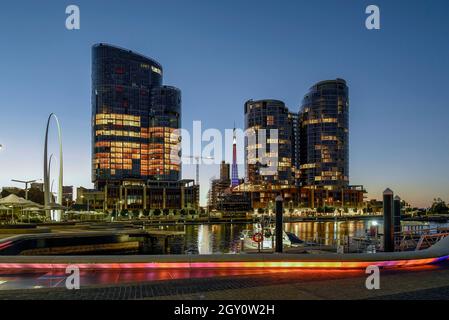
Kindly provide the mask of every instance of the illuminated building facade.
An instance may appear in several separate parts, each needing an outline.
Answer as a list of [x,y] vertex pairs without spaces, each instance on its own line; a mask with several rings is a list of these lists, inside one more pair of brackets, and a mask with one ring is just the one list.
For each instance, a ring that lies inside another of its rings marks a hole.
[[[284,200],[284,205],[291,207],[325,208],[330,207],[350,207],[359,208],[363,207],[365,190],[361,185],[349,186],[349,129],[349,107],[348,88],[344,79],[322,81],[314,85],[305,96],[299,113],[290,112],[282,101],[274,100],[249,101],[245,103],[245,154],[246,182],[231,190],[235,193],[246,194],[250,196],[252,208],[269,208],[277,195],[281,194]],[[273,156],[278,158],[277,171],[263,171]],[[278,139],[270,138],[270,129],[278,129]],[[261,129],[266,129],[266,137],[260,137],[256,132]],[[264,146],[261,139],[266,141],[266,155],[264,155]],[[250,130],[254,131],[252,141],[247,137],[251,135]],[[277,148],[277,155],[272,154]],[[273,147],[277,141],[277,146]]]
[[[282,184],[287,185],[292,183],[293,179],[292,158],[293,160],[292,143],[293,134],[292,119],[289,110],[282,101],[276,100],[260,100],[256,101],[250,100],[245,103],[244,109],[245,115],[245,165],[247,182],[254,184],[268,183],[271,184]],[[277,136],[273,133],[277,131]]]
[[150,125],[148,132],[148,137],[149,141],[148,145],[149,153],[147,170],[142,173],[151,180],[176,181],[180,179],[181,175],[181,166],[180,161],[175,161],[180,158],[181,154],[180,143],[180,136],[177,131],[181,125],[181,93],[179,89],[169,86],[163,86],[152,89],[151,94],[151,105],[149,121]]
[[299,113],[289,112],[289,124],[291,127],[291,148],[292,152],[291,156],[292,166],[292,175],[293,181],[296,186],[300,186],[300,122]]
[[[110,207],[115,202],[120,200],[122,208],[147,209],[154,207],[172,207],[178,204],[181,209],[186,202],[186,196],[194,189],[189,180],[181,180],[180,146],[181,142],[178,130],[181,126],[181,91],[175,87],[163,85],[163,68],[157,61],[129,50],[105,44],[95,44],[92,49],[92,180],[95,185],[95,190],[105,191],[105,207]],[[161,191],[161,199],[156,195],[152,198],[148,196],[147,192],[150,185]],[[170,192],[176,193],[177,200],[169,206]],[[190,197],[194,200],[199,197],[195,194]],[[191,207],[198,207],[197,202]]]
[[180,178],[180,163],[174,155],[180,156],[180,141],[176,130],[180,128],[181,122],[181,93],[179,89],[168,86],[162,86],[162,68],[160,64],[151,59],[124,49],[102,44],[93,46],[93,86],[92,91],[93,101],[93,140],[93,181],[98,188],[102,188],[106,182],[121,181],[125,179],[152,180],[164,180],[175,181]]
[[149,180],[145,183],[124,180],[121,184],[107,184],[103,190],[79,188],[77,191],[77,204],[82,205],[84,209],[97,210],[105,212],[115,212],[119,213],[125,210],[129,212],[141,213],[146,211],[152,213],[156,209],[167,209],[171,210],[188,209],[198,209],[199,197],[199,187],[195,185],[193,180],[163,181],[157,181]]
[[339,190],[348,186],[349,180],[349,108],[348,88],[344,79],[321,81],[310,88],[303,100],[300,112],[300,164],[302,185],[307,187],[322,188],[326,190]]

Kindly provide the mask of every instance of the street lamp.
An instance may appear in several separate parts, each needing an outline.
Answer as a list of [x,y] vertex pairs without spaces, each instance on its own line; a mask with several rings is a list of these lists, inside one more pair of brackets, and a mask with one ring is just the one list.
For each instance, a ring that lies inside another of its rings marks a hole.
[[[19,183],[21,183],[25,184],[25,199],[28,200],[28,185],[37,181],[38,180],[30,180],[26,181],[13,179],[11,181]],[[1,146],[0,144],[0,148],[1,150]]]
[[[87,199],[87,211],[89,211],[89,199]],[[82,200],[83,205],[84,204],[84,200],[85,196],[83,195],[80,196]]]
[[123,204],[123,200],[119,200],[118,202],[117,200],[115,204],[116,208],[116,217],[118,218],[120,216],[119,207],[121,210],[121,205]]

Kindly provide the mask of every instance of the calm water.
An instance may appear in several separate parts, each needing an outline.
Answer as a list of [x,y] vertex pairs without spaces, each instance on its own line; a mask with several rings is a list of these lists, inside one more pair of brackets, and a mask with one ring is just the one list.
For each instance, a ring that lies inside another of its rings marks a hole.
[[[185,231],[185,250],[189,253],[209,254],[214,253],[236,253],[240,251],[240,235],[243,230],[248,229],[253,230],[254,224],[213,224],[211,225],[202,225],[170,226],[162,228],[168,230]],[[325,244],[329,244],[337,240],[341,240],[346,236],[354,237],[355,236],[361,236],[365,234],[365,230],[371,225],[373,220],[365,221],[320,222],[306,222],[284,223],[284,230],[295,234],[304,240],[310,240],[320,238]]]
[[[243,230],[248,229],[253,230],[253,224],[214,224],[210,225],[199,225],[171,226],[163,227],[160,229],[170,230],[185,231],[185,248],[186,253],[198,254],[225,253],[236,253],[240,252],[240,235]],[[369,229],[373,222],[378,223],[379,233],[383,232],[382,220],[374,218],[370,220],[331,222],[297,222],[284,224],[284,230],[296,234],[299,238],[310,241],[318,238],[325,244],[332,244],[336,241],[343,240],[345,236],[353,237],[364,236],[367,229]],[[428,227],[435,227],[438,225],[431,223]]]

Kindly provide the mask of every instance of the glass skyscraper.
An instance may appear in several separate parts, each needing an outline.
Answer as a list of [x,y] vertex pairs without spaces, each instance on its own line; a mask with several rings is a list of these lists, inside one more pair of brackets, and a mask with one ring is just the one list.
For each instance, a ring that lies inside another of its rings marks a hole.
[[[180,158],[181,154],[180,145],[180,136],[177,131],[181,125],[181,93],[179,89],[171,86],[163,86],[152,89],[151,94],[151,103],[149,119],[150,126],[148,131],[149,145],[148,149],[150,154],[148,161],[147,172],[142,172],[152,180],[156,180],[175,181],[181,178],[181,169]],[[179,156],[179,163],[175,160]]]
[[301,180],[302,186],[310,186],[323,188],[327,190],[337,190],[347,187],[349,182],[349,134],[348,129],[349,107],[348,88],[344,79],[340,79],[322,81],[314,85],[304,97],[300,112],[300,160]]
[[[288,109],[282,101],[276,100],[260,100],[256,101],[250,100],[245,103],[244,109],[245,115],[245,128],[246,132],[245,143],[245,162],[247,182],[255,184],[266,183],[282,185],[287,185],[291,183],[293,179],[292,165],[293,151],[292,140],[293,142],[293,132],[292,119]],[[274,131],[271,130],[277,130],[277,136],[273,136]]]
[[151,180],[169,180],[174,181],[180,179],[180,159],[171,155],[180,153],[180,142],[175,130],[179,128],[181,123],[181,93],[179,89],[167,86],[162,86],[163,70],[161,65],[154,60],[129,50],[105,44],[95,44],[92,50],[92,179],[97,189],[102,189],[106,184],[128,180],[146,181]]

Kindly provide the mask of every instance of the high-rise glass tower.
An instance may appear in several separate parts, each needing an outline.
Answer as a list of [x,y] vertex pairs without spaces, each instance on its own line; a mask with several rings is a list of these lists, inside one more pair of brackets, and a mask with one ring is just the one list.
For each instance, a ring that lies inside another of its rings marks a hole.
[[266,183],[282,185],[286,185],[291,184],[293,179],[292,170],[292,141],[293,137],[292,122],[291,116],[288,109],[282,101],[276,100],[260,100],[256,101],[250,100],[245,103],[245,129],[246,133],[245,142],[245,163],[247,182],[255,184]]
[[97,189],[101,189],[108,183],[119,182],[125,180],[178,180],[180,173],[180,166],[178,162],[172,162],[172,152],[177,153],[178,138],[171,134],[180,126],[181,106],[181,94],[179,90],[172,87],[162,86],[163,68],[157,61],[126,49],[104,44],[95,44],[92,49],[92,179]]
[[148,148],[149,152],[148,163],[148,171],[144,173],[152,180],[156,180],[175,181],[180,179],[181,168],[180,163],[181,150],[180,149],[180,136],[177,130],[181,125],[181,93],[179,89],[171,86],[163,86],[152,89],[151,94],[151,102],[149,118],[148,141]]
[[310,186],[321,187],[328,190],[337,190],[348,186],[349,178],[349,107],[348,88],[344,79],[321,81],[310,88],[303,100],[300,112],[300,157],[301,181],[303,186]]

